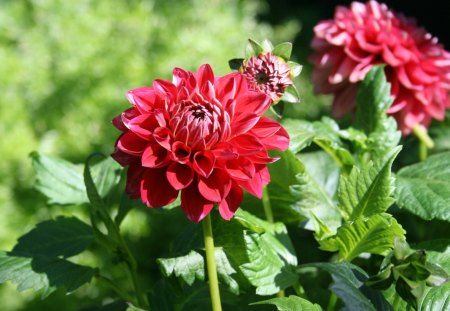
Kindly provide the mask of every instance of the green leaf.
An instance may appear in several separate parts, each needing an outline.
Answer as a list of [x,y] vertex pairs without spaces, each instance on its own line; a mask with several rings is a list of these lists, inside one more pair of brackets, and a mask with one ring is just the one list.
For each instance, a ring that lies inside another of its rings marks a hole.
[[300,101],[300,96],[296,87],[294,86],[296,85],[289,85],[284,91],[281,101],[283,101],[291,103],[299,103]]
[[433,240],[420,243],[411,247],[417,250],[422,249],[426,251],[426,257],[428,262],[438,265],[450,273],[450,239],[442,239],[438,240]]
[[204,264],[204,260],[202,256],[198,253],[194,251],[190,251],[187,255],[173,258],[160,258],[156,260],[165,275],[167,276],[174,275],[183,279],[188,285],[192,285],[196,279],[203,281],[205,278]]
[[228,62],[230,69],[235,70],[240,70],[240,69],[242,66],[244,59],[240,58],[235,58],[237,59],[232,59],[228,61]]
[[382,213],[373,215],[366,219],[360,218],[354,221],[346,223],[338,229],[336,236],[322,241],[320,241],[321,249],[332,251],[338,251],[340,258],[350,261],[365,252],[374,254],[385,255],[394,247],[394,237],[403,237],[405,232],[395,219],[391,215]]
[[345,303],[346,308],[342,310],[362,311],[383,311],[392,310],[387,302],[379,291],[372,290],[364,285],[364,282],[367,278],[367,274],[360,268],[348,262],[343,262],[339,263],[316,263],[304,265],[301,267],[316,267],[324,270],[331,274],[333,281],[329,288]]
[[249,43],[247,44],[246,51],[246,58],[251,58],[249,57],[257,56],[262,53],[264,52],[264,48],[257,42],[252,39],[248,39]]
[[351,221],[361,217],[368,217],[375,214],[385,212],[394,201],[391,195],[393,188],[393,180],[391,176],[391,167],[394,160],[402,148],[398,147],[393,150],[381,161],[374,166],[370,161],[366,168],[360,169],[354,166],[349,176],[342,175],[340,181],[339,193],[338,197],[339,201],[339,209],[344,218]]
[[430,157],[424,161],[410,166],[405,167],[398,172],[396,179],[396,189],[394,193],[398,206],[426,220],[435,219],[450,221],[450,152],[446,152],[430,156]]
[[264,51],[270,52],[273,51],[274,48],[273,45],[270,40],[266,39],[265,38],[262,42],[261,46],[263,47]]
[[390,83],[387,82],[384,72],[384,66],[376,66],[368,72],[363,80],[360,84],[357,95],[357,109],[355,123],[355,127],[363,130],[368,135],[380,128],[380,121],[385,117],[385,113],[393,101],[393,99],[390,94]]
[[394,310],[395,311],[414,311],[414,308],[407,303],[396,291],[395,288],[395,284],[392,284],[387,290],[383,291],[383,294],[386,300],[390,303]]
[[279,44],[272,50],[272,54],[273,54],[280,57],[285,61],[289,61],[292,51],[292,43],[288,42],[284,42],[284,43]]
[[[238,222],[249,230],[244,230],[238,227],[230,227],[225,224],[221,227],[225,230],[233,228],[242,234],[242,240],[232,239],[234,240],[228,240],[227,245],[221,245],[230,259],[243,251],[246,257],[235,258],[240,264],[238,268],[245,277],[256,289],[257,295],[271,295],[294,284],[298,277],[293,269],[297,264],[297,259],[294,248],[288,236],[286,226],[282,223],[270,223],[259,218],[239,208],[236,213],[233,221]],[[221,233],[216,235],[220,237]]]
[[23,291],[30,288],[36,292],[40,292],[43,298],[47,297],[50,294],[57,288],[64,288],[68,293],[72,292],[84,284],[89,282],[94,274],[95,270],[91,268],[74,264],[66,260],[55,258],[51,258],[41,257],[31,258],[15,256],[0,252],[0,284],[9,281],[17,285],[17,291]]
[[32,230],[20,238],[12,251],[13,254],[25,257],[43,256],[52,257],[62,256],[65,258],[73,256],[85,250],[94,240],[93,231],[91,227],[78,219],[74,217],[58,217],[57,219],[47,221],[40,223]]
[[[31,155],[33,166],[36,172],[36,177],[35,188],[45,195],[48,199],[48,204],[61,204],[63,205],[88,203],[82,172],[84,167],[76,165],[61,159],[33,152]],[[113,159],[108,158],[92,167],[93,182],[97,185],[101,197],[105,197],[109,192],[118,182],[120,175],[121,168]]]
[[297,63],[290,61],[287,62],[287,63],[291,70],[292,76],[295,77],[299,76],[301,74],[303,66]]
[[291,295],[292,296],[280,298],[275,298],[250,304],[253,305],[257,305],[268,304],[275,305],[279,311],[321,311],[322,309],[319,304],[314,304],[307,300],[299,297]]
[[420,300],[418,310],[423,311],[445,311],[450,309],[450,282],[447,282],[441,286],[435,287],[427,288],[424,294]]

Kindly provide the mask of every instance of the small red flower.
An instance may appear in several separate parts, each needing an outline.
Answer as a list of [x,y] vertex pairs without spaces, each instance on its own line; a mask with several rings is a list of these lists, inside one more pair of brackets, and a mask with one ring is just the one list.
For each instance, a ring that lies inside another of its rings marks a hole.
[[291,78],[291,69],[283,60],[269,52],[265,52],[245,60],[243,63],[241,71],[246,78],[251,89],[262,92],[270,96],[273,102],[277,102],[283,95],[284,91],[289,85],[293,85],[293,82]]
[[262,115],[270,106],[271,102],[270,98],[264,94],[250,90],[244,77],[239,72],[215,78],[210,65],[202,65],[196,73],[176,68],[173,72],[173,82],[162,80],[155,80],[152,87],[144,87],[132,90],[128,94],[128,98],[133,106],[114,119],[113,124],[123,132],[116,143],[116,149],[112,156],[123,166],[129,166],[126,189],[132,198],[139,198],[150,207],[160,207],[173,202],[181,190],[181,205],[183,210],[192,221],[198,222],[208,215],[215,203],[218,205],[221,216],[228,220],[233,217],[243,198],[243,188],[257,197],[261,197],[263,185],[267,184],[270,178],[266,165],[277,160],[268,156],[267,149],[286,150],[290,141],[287,132],[280,124]]
[[374,65],[386,63],[385,72],[388,80],[391,84],[391,92],[395,100],[387,112],[395,117],[404,135],[409,134],[414,126],[421,124],[428,127],[433,118],[440,120],[444,119],[446,109],[450,107],[449,93],[450,87],[450,54],[429,33],[416,25],[414,20],[407,18],[388,9],[386,5],[373,1],[367,3],[353,2],[349,8],[339,6],[336,10],[334,19],[322,21],[314,28],[315,36],[311,46],[316,50],[311,59],[315,66],[313,77],[316,93],[334,94],[333,114],[337,117],[354,110],[357,85]]

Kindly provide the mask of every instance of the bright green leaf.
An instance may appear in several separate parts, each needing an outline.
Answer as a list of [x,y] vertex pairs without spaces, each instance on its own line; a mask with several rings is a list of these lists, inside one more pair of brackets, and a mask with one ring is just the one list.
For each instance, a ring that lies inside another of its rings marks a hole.
[[74,217],[58,217],[57,219],[47,221],[40,223],[32,230],[19,239],[12,252],[15,255],[26,257],[42,256],[53,257],[62,256],[66,258],[73,256],[83,251],[93,242],[94,238],[93,231],[91,227],[78,219]]
[[292,51],[292,43],[288,42],[284,42],[284,43],[279,44],[272,50],[272,54],[273,54],[280,57],[285,61],[289,61]]
[[257,42],[252,39],[248,39],[249,43],[247,44],[246,51],[246,58],[249,58],[253,56],[257,56],[260,54],[264,52],[264,48]]
[[292,296],[280,298],[275,298],[263,301],[252,303],[252,305],[256,305],[267,304],[275,305],[279,311],[321,311],[322,309],[319,304],[314,304],[307,300],[299,297],[291,295]]
[[89,282],[94,274],[95,270],[91,268],[74,264],[66,260],[55,258],[49,258],[41,257],[31,258],[14,256],[0,251],[0,284],[9,281],[17,285],[17,291],[23,291],[30,288],[36,292],[40,292],[43,298],[47,297],[50,294],[57,288],[64,288],[68,293],[72,292],[84,284]]
[[450,152],[446,152],[430,156],[427,160],[404,168],[399,171],[396,178],[396,188],[394,194],[398,206],[426,220],[435,219],[450,221]]
[[344,218],[351,221],[361,217],[368,217],[375,214],[385,212],[394,201],[391,195],[393,188],[393,180],[391,176],[391,167],[394,160],[401,148],[398,147],[393,150],[381,161],[375,165],[369,162],[365,168],[361,169],[354,166],[349,176],[342,175],[340,180],[339,195],[339,208]]
[[293,77],[296,77],[301,74],[303,66],[297,63],[290,61],[287,62],[287,63],[291,70]]
[[300,101],[300,96],[296,87],[294,86],[296,85],[289,85],[284,91],[281,101],[283,101],[291,103],[299,103]]
[[321,249],[332,251],[338,251],[340,257],[346,260],[351,261],[359,255],[366,252],[374,254],[385,255],[394,247],[394,237],[403,237],[405,232],[402,228],[392,216],[388,214],[375,214],[368,218],[359,218],[354,221],[345,223],[342,227],[339,228],[335,237],[320,241]]
[[188,285],[192,285],[196,279],[203,281],[205,277],[204,264],[204,260],[202,256],[198,253],[194,251],[190,251],[187,255],[173,258],[159,258],[157,262],[166,276],[174,275],[183,279]]
[[418,310],[423,311],[446,311],[450,309],[450,280],[444,284],[438,287],[428,287],[419,302]]
[[[31,154],[33,166],[36,172],[36,178],[35,187],[47,197],[50,204],[79,204],[88,202],[82,173],[83,167],[55,157],[48,156],[35,152]],[[107,158],[92,167],[93,182],[97,185],[99,192],[102,197],[106,196],[109,192],[118,182],[121,170],[120,165],[110,158]]]

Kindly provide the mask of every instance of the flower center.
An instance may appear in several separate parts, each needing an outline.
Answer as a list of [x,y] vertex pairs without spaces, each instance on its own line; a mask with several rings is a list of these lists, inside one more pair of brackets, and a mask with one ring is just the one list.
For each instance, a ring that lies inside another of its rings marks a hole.
[[255,75],[255,79],[257,84],[265,84],[269,82],[269,77],[266,73],[260,72]]

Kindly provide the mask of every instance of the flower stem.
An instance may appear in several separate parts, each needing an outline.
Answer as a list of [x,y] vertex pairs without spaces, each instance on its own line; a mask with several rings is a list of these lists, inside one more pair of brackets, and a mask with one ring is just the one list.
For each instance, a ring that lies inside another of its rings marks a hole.
[[274,221],[274,219],[270,202],[269,194],[267,188],[267,186],[263,186],[263,191],[262,202],[264,210],[265,216],[268,222],[273,223]]
[[213,311],[222,311],[218,280],[214,249],[214,242],[210,215],[207,215],[202,222],[203,226],[204,240],[206,255],[207,268],[212,308]]
[[428,134],[427,130],[423,125],[419,124],[418,124],[413,127],[413,132],[419,140],[420,143],[419,148],[419,157],[421,161],[425,160],[427,157],[428,153],[428,149],[430,149],[434,147],[434,143],[433,141]]
[[335,310],[335,306],[337,302],[337,296],[333,293],[331,293],[331,294],[326,311],[333,311]]

